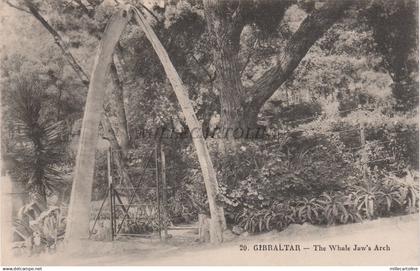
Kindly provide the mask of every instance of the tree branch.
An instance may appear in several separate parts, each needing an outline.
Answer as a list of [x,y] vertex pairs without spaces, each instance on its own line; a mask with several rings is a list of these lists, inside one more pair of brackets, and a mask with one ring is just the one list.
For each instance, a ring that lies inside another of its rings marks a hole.
[[287,44],[283,53],[280,57],[277,65],[266,72],[257,80],[255,84],[247,90],[253,96],[247,101],[248,105],[257,110],[261,108],[264,104],[287,79],[293,72],[312,46],[336,21],[342,17],[344,11],[349,7],[353,0],[330,0],[330,1],[307,17],[301,24],[299,28],[291,38]]
[[148,13],[152,15],[157,22],[158,23],[164,23],[153,13],[155,12],[153,12],[143,4],[140,2],[139,1],[140,6],[146,10],[147,12],[148,10]]
[[8,1],[5,1],[7,5],[8,4],[11,8],[12,7],[16,9],[32,15],[29,11],[25,9],[15,5]]
[[72,67],[84,85],[89,86],[89,80],[87,75],[80,65],[77,62],[73,56],[69,51],[65,43],[58,32],[53,28],[39,12],[37,8],[28,0],[24,0],[24,2],[29,11],[44,27],[53,37],[56,43],[62,51],[65,57],[68,62]]

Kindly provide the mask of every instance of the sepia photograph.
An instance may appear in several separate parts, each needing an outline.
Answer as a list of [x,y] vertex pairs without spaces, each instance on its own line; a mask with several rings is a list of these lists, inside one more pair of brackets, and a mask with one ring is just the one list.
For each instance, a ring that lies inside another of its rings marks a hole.
[[1,91],[0,264],[3,270],[19,271],[66,267],[151,266],[348,266],[374,266],[392,270],[417,270],[420,265],[419,174],[419,4],[417,0],[0,0],[0,87]]

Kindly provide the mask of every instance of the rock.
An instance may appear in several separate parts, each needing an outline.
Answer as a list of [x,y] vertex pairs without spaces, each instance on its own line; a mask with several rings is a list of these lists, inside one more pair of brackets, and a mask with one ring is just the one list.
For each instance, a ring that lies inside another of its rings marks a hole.
[[239,235],[242,237],[248,237],[249,236],[249,232],[246,231],[241,234]]
[[232,228],[232,232],[237,235],[241,235],[244,231],[244,229],[239,226],[235,226]]

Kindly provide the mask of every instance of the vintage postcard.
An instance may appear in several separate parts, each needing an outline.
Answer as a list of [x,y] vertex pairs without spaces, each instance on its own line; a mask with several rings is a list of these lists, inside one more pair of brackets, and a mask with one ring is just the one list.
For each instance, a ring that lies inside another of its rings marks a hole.
[[418,0],[17,0],[2,0],[0,6],[1,167],[1,266],[31,266],[386,266],[392,270],[417,270],[420,260],[419,191],[419,105]]

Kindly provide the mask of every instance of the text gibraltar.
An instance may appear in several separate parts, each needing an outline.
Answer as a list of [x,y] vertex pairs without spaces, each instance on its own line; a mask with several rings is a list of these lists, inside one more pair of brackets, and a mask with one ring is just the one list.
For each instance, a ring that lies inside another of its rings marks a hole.
[[301,251],[301,246],[298,244],[256,244],[253,246],[253,250],[256,251]]

